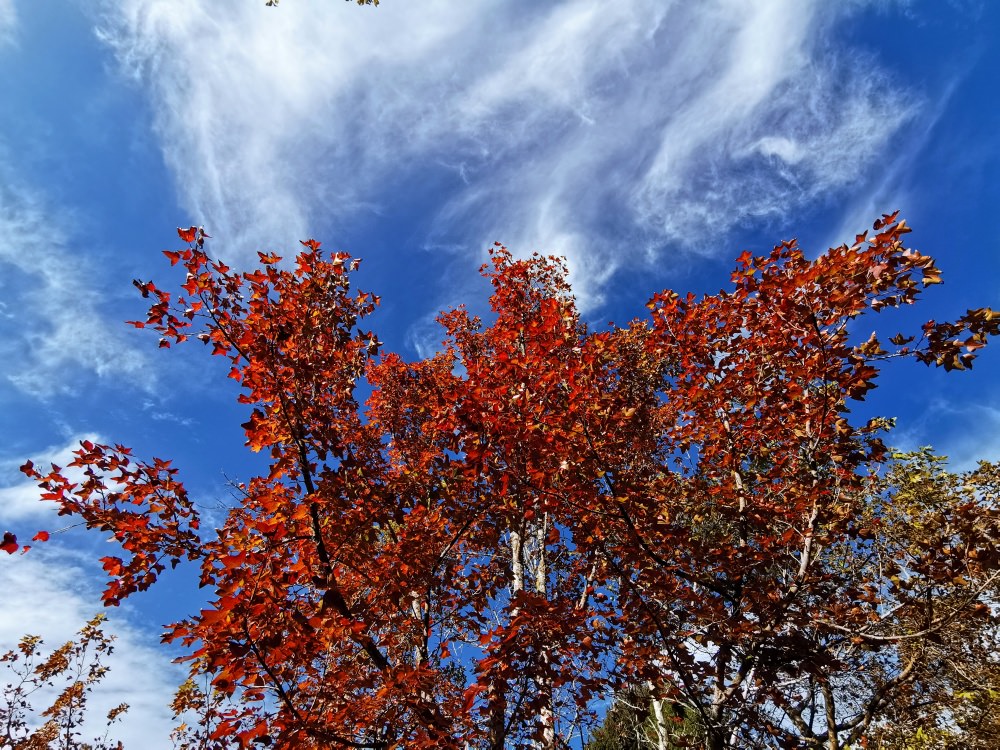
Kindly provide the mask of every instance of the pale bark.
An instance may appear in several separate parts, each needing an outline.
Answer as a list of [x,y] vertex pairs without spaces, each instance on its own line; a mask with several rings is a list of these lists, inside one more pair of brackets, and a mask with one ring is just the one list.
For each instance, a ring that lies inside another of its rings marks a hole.
[[657,738],[657,750],[667,750],[668,729],[663,709],[664,700],[660,699],[654,697],[651,701],[651,706],[653,713]]

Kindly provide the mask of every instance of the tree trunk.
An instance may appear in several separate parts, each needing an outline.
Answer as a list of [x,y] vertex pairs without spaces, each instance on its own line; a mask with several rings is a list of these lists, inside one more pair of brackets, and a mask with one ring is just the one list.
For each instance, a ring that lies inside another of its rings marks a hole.
[[[657,750],[667,750],[668,729],[663,709],[664,700],[653,697],[651,700],[651,706],[653,714],[657,739]],[[651,690],[653,685],[650,685]]]
[[[551,682],[544,674],[539,680],[539,689],[543,699],[540,715],[543,730],[541,750],[555,750],[556,746],[554,709],[553,704],[553,695]],[[544,598],[547,594],[547,575],[546,570],[545,543],[547,535],[547,514],[544,514],[542,523],[535,529],[535,552],[537,556],[535,568],[535,592]],[[541,654],[542,665],[543,670],[547,668],[551,659],[550,651],[546,649]]]

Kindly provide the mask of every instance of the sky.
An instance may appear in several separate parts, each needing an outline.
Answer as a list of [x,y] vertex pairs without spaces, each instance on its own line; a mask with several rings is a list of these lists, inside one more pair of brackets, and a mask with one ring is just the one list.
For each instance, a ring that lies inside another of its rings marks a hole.
[[[827,1],[511,0],[383,0],[378,8],[328,0],[285,0],[276,8],[248,0],[0,0],[0,466],[0,525],[23,538],[65,526],[16,470],[24,461],[64,463],[79,439],[90,437],[132,445],[138,455],[172,458],[208,515],[229,500],[226,481],[252,472],[242,448],[242,412],[222,365],[194,347],[159,351],[155,336],[123,325],[146,311],[130,279],[177,283],[160,251],[180,248],[176,226],[205,225],[213,254],[240,268],[266,249],[290,256],[303,238],[365,258],[358,282],[384,299],[374,323],[387,348],[415,360],[439,345],[435,313],[461,303],[482,310],[489,293],[477,270],[495,239],[522,255],[535,251],[566,256],[579,305],[593,327],[640,317],[650,296],[663,288],[711,294],[726,286],[735,257],[796,236],[811,255],[852,238],[883,213],[898,209],[914,229],[911,246],[936,258],[945,278],[915,309],[876,322],[885,329],[960,315],[967,307],[1000,306],[1000,99],[994,94],[1000,59],[1000,5],[989,0]],[[961,469],[1000,454],[1000,349],[995,343],[968,373],[945,374],[914,363],[892,363],[862,410],[898,418],[891,442],[902,449],[931,444]],[[57,646],[100,609],[100,558],[109,548],[101,537],[70,529],[28,552],[0,559],[0,651],[30,632]],[[130,747],[167,748],[170,718],[166,705],[181,675],[158,643],[162,625],[196,609],[203,594],[181,571],[109,615],[119,643],[100,702],[134,704],[116,734]]]

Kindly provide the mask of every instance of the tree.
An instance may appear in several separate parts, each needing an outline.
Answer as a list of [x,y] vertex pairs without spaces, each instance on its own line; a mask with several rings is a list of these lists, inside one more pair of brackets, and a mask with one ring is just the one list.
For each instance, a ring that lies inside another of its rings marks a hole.
[[616,695],[600,726],[594,731],[585,746],[585,750],[671,750],[689,745],[701,735],[701,729],[691,718],[682,706],[656,699],[647,686],[632,686]]
[[[15,649],[0,655],[0,663],[10,675],[2,690],[0,702],[0,749],[9,750],[121,750],[121,743],[110,744],[106,736],[89,743],[81,741],[80,737],[89,694],[108,672],[101,661],[112,653],[114,637],[104,634],[102,626],[103,616],[97,615],[79,631],[77,640],[68,642],[44,657],[42,653],[43,640],[37,636],[25,636]],[[55,692],[55,697],[50,706],[36,713],[32,704],[38,697]],[[106,719],[108,728],[129,708],[123,703],[108,711]]]
[[[885,565],[896,578],[895,587],[885,591],[886,604],[895,609],[894,620],[879,627],[912,631],[914,627],[934,631],[925,637],[902,640],[896,658],[913,665],[913,676],[892,702],[888,702],[875,735],[875,747],[897,750],[919,750],[923,748],[989,749],[1000,745],[1000,582],[995,573],[987,573],[967,563],[978,556],[978,550],[961,547],[961,535],[955,533],[956,509],[969,504],[996,515],[1000,484],[1000,466],[983,462],[976,470],[955,474],[944,469],[944,459],[927,450],[897,456],[881,481],[891,502],[868,513],[873,531],[870,564]],[[936,578],[929,576],[928,554],[948,559],[951,569],[941,569]]]
[[[82,443],[73,464],[87,479],[74,485],[60,469],[22,468],[65,513],[113,534],[124,554],[104,558],[109,606],[151,585],[168,564],[194,563],[216,595],[210,607],[171,626],[165,639],[188,648],[191,674],[174,707],[201,712],[184,747],[554,748],[584,737],[611,689],[648,685],[654,701],[679,707],[699,729],[703,747],[844,747],[864,740],[917,680],[926,644],[956,622],[986,621],[981,605],[998,567],[996,491],[985,485],[973,499],[937,510],[952,553],[935,552],[942,534],[896,539],[881,520],[901,511],[879,478],[886,419],[852,424],[848,406],[874,387],[880,361],[902,357],[961,371],[1000,328],[1000,313],[976,308],[950,323],[928,322],[915,337],[852,339],[860,315],[916,302],[922,288],[941,281],[932,259],[903,246],[906,224],[891,214],[847,245],[811,260],[791,241],[763,256],[741,255],[730,291],[698,299],[664,291],[649,301],[649,319],[594,332],[581,323],[560,260],[536,256],[520,261],[498,244],[484,272],[494,286],[489,324],[459,308],[440,315],[445,337],[440,353],[416,363],[383,353],[376,333],[360,328],[380,300],[351,286],[359,260],[308,241],[291,268],[262,252],[258,269],[239,274],[206,254],[202,229],[178,230],[188,248],[165,254],[187,272],[180,296],[136,280],[152,307],[137,327],[156,330],[165,349],[194,337],[231,362],[230,376],[242,386],[247,446],[269,457],[269,471],[237,485],[241,497],[221,528],[207,534],[171,462],[137,460],[125,446]],[[362,405],[357,395],[363,382],[372,393]]]

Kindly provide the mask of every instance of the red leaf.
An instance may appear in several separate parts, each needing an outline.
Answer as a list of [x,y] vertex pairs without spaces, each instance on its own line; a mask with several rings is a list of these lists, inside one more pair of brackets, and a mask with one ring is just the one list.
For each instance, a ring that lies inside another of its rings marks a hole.
[[194,225],[186,229],[178,228],[177,231],[178,235],[182,241],[189,243],[195,242],[198,230]]
[[32,541],[44,542],[48,541],[50,536],[48,532],[43,530],[36,533],[36,534],[32,539]]
[[16,536],[10,532],[4,532],[3,541],[0,545],[0,549],[10,554],[14,554],[18,550],[18,546]]
[[116,576],[120,575],[123,565],[123,561],[118,557],[106,557],[100,558],[104,569],[108,574],[110,576]]

